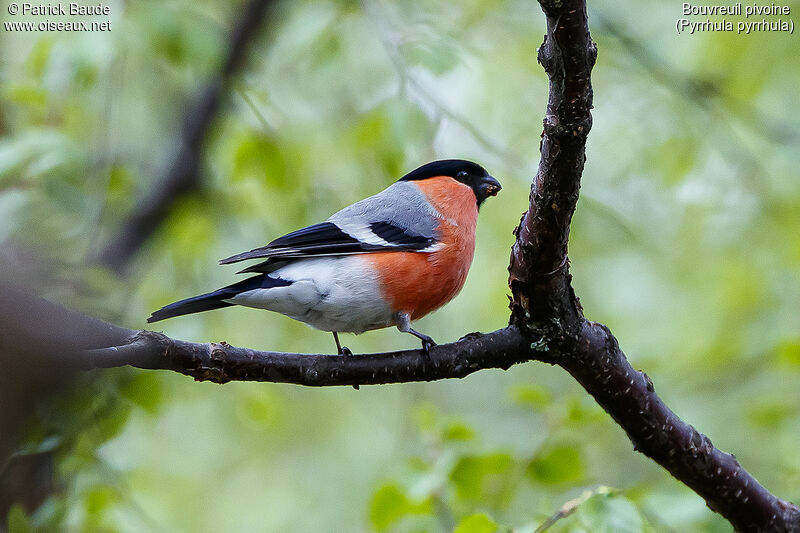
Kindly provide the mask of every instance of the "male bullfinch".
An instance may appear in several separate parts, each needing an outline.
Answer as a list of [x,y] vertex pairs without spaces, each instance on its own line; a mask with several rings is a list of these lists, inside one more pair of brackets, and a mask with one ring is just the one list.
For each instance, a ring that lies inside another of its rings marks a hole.
[[411,328],[411,322],[437,309],[454,298],[463,286],[473,258],[478,209],[487,197],[497,195],[501,185],[478,164],[462,160],[439,160],[419,167],[379,193],[346,207],[323,222],[292,232],[261,247],[223,259],[219,263],[225,264],[254,259],[266,259],[240,271],[260,274],[215,291],[167,305],[150,316],[148,322],[235,305],[265,309],[281,313],[321,330],[332,332],[340,355],[352,353],[340,344],[337,332],[357,333],[392,326],[420,338],[426,354],[435,341]]

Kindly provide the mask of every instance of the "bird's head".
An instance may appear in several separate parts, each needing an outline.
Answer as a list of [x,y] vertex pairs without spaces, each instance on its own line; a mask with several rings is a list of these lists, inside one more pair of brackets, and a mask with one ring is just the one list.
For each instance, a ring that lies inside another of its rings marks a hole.
[[486,171],[482,166],[470,161],[454,159],[440,160],[428,163],[403,176],[399,181],[414,181],[443,176],[448,176],[471,187],[474,192],[478,207],[490,196],[495,196],[502,188],[499,182]]

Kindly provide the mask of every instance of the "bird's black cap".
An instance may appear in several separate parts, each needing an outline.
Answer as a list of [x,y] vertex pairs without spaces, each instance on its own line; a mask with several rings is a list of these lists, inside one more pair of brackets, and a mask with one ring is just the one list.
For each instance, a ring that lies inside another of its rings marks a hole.
[[476,197],[479,207],[488,196],[495,196],[501,188],[499,182],[494,178],[481,166],[471,161],[456,159],[447,159],[428,163],[403,176],[399,181],[416,181],[441,176],[449,176],[471,187]]

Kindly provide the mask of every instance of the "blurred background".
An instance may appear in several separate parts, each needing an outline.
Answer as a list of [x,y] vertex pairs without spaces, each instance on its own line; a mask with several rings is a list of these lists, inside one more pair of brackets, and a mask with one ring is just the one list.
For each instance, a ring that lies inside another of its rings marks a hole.
[[[453,157],[477,160],[499,178],[505,189],[481,208],[476,256],[465,288],[455,301],[417,325],[441,343],[508,324],[507,258],[536,167],[548,82],[535,57],[546,23],[535,0],[441,2],[278,1],[251,43],[249,59],[231,79],[201,149],[196,184],[171,204],[167,215],[123,269],[109,269],[96,261],[126,218],[168,173],[178,152],[187,109],[220,70],[244,2],[141,0],[109,3],[111,32],[0,32],[0,272],[47,299],[129,328],[140,329],[154,308],[233,282],[236,266],[218,267],[217,259],[258,246],[378,191],[425,161]],[[30,423],[10,462],[0,463],[2,523],[12,531],[398,531],[494,531],[494,524],[530,532],[576,497],[577,511],[549,531],[730,531],[730,526],[657,465],[634,451],[624,433],[560,368],[531,363],[436,383],[320,389],[249,383],[209,384],[171,373],[122,369],[84,373],[58,394],[27,404]],[[590,29],[600,51],[593,75],[595,109],[580,200],[571,231],[570,252],[574,284],[588,318],[608,324],[635,367],[646,371],[667,404],[739,461],[775,495],[800,501],[800,192],[797,36],[781,32],[676,34],[681,2],[614,2],[590,2]],[[281,351],[330,352],[331,337],[280,315],[245,309],[225,309],[157,324],[171,337]],[[416,347],[409,336],[386,330],[342,338],[355,353]],[[29,458],[42,459],[32,471],[14,465]]]

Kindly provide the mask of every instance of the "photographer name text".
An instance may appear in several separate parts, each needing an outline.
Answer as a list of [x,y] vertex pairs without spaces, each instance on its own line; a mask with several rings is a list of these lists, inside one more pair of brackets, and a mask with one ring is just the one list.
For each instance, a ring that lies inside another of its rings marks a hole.
[[12,20],[3,22],[5,31],[16,32],[35,32],[70,31],[74,32],[87,31],[111,31],[111,20],[58,20],[57,17],[108,17],[111,13],[111,6],[102,3],[86,5],[77,2],[65,3],[45,3],[13,2],[8,4],[7,11],[10,16],[35,17],[35,20]]

